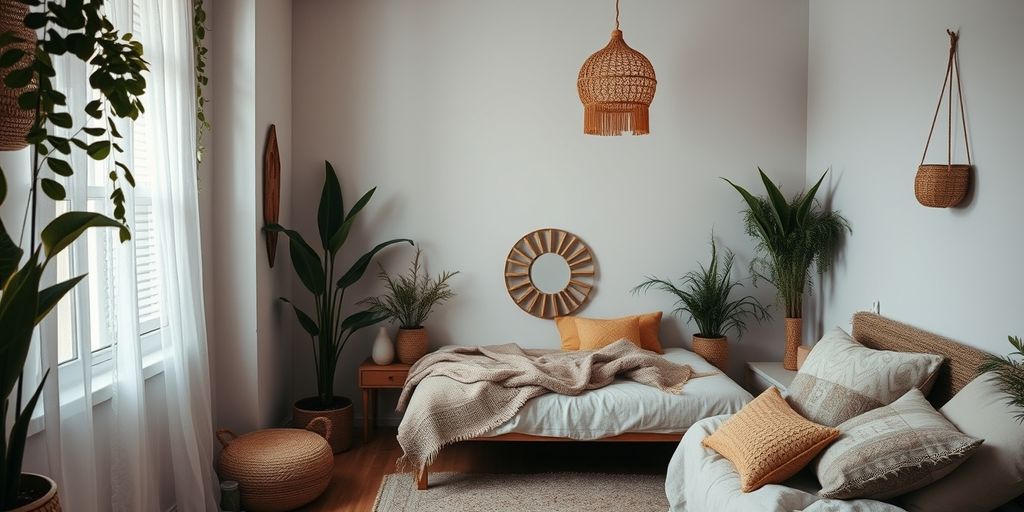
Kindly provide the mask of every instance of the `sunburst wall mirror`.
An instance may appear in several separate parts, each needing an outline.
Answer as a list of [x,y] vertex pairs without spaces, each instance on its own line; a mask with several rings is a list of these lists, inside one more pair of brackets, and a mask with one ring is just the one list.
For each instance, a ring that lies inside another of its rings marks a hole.
[[596,278],[596,265],[590,248],[576,235],[560,229],[545,228],[528,233],[514,244],[505,262],[504,278],[509,295],[516,304],[526,312],[537,317],[549,319],[572,314],[585,304],[593,291]]

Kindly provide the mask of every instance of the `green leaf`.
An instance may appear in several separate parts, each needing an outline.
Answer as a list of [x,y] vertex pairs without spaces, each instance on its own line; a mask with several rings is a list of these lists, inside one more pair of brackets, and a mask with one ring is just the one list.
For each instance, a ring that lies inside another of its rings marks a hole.
[[787,233],[792,230],[792,217],[791,210],[787,201],[780,191],[767,175],[758,167],[759,173],[768,195],[770,201],[773,207],[772,211],[779,226],[782,232]]
[[102,114],[102,104],[101,100],[93,100],[88,103],[84,109],[87,114],[92,117],[97,119],[101,118]]
[[46,255],[48,259],[53,257],[76,240],[87,229],[97,227],[110,227],[123,228],[122,224],[113,219],[97,213],[80,211],[71,211],[61,215],[49,223],[41,232],[41,238]]
[[54,173],[65,177],[72,176],[74,171],[68,163],[64,160],[51,157],[47,159],[47,164]]
[[89,135],[96,137],[103,136],[106,132],[105,128],[93,127],[84,127],[81,129]]
[[[4,462],[11,468],[21,468],[25,451],[29,426],[36,406],[49,373],[48,368],[32,396],[22,411],[18,412],[10,434],[10,444],[7,448],[7,458]],[[1,484],[8,488],[15,488],[21,476],[18,471],[8,471],[7,480]]]
[[751,194],[744,188],[737,185],[726,178],[721,178],[735,188],[741,195],[747,204],[749,209],[753,214],[763,237],[767,239],[768,235],[771,231],[769,221],[769,219],[765,219],[760,213],[758,199]]
[[53,136],[47,136],[46,140],[56,149],[66,155],[71,153],[70,145],[69,140],[61,137]]
[[7,68],[16,64],[28,54],[23,50],[18,48],[14,48],[6,51],[0,56],[0,67]]
[[828,171],[827,169],[812,188],[808,190],[801,204],[799,205],[797,213],[797,224],[802,226],[806,220],[810,212],[816,194]]
[[331,240],[340,229],[344,219],[343,198],[339,182],[332,165],[325,161],[325,178],[318,210],[318,226],[320,239],[324,248],[329,248]]
[[359,258],[347,272],[338,280],[337,285],[340,288],[347,288],[362,278],[372,259],[376,254],[388,246],[403,242],[413,245],[412,239],[394,239],[380,244]]
[[38,262],[38,250],[29,258],[28,262],[10,277],[0,298],[0,331],[3,335],[0,339],[0,396],[6,397],[10,396],[22,370],[31,344],[42,269]]
[[1,166],[0,168],[0,205],[2,205],[6,198],[7,190],[7,184],[5,174]]
[[81,281],[87,276],[84,274],[43,289],[39,292],[38,304],[35,323],[38,325],[60,301],[65,295],[69,292]]
[[42,28],[47,24],[47,17],[45,13],[41,12],[30,12],[24,19],[24,26],[33,30],[37,29]]
[[48,116],[50,121],[55,125],[62,128],[71,128],[73,124],[72,116],[66,112],[61,113],[52,113]]
[[332,254],[336,253],[344,244],[352,228],[356,216],[366,205],[372,197],[376,189],[376,186],[360,198],[347,215],[341,227],[329,241],[329,247]]
[[0,289],[3,289],[10,277],[18,267],[24,252],[11,238],[3,225],[2,221],[0,221]]
[[300,324],[307,333],[314,337],[319,334],[320,330],[315,321],[308,315],[287,299],[281,296],[279,300],[289,304],[292,308]]
[[322,295],[325,290],[325,276],[322,262],[319,257],[297,231],[287,229],[277,224],[268,224],[263,229],[272,232],[283,232],[289,239],[289,250],[294,269],[305,287],[315,295]]
[[355,313],[349,316],[342,321],[341,328],[342,330],[353,329],[353,330],[375,324],[388,319],[389,315],[379,313],[371,309]]
[[14,89],[19,89],[28,86],[31,82],[33,74],[33,71],[31,67],[17,69],[9,73],[4,80],[4,84],[8,87]]
[[88,155],[95,160],[103,160],[107,158],[111,149],[111,143],[108,141],[98,141],[89,145],[87,151]]
[[66,190],[60,183],[48,178],[43,178],[40,183],[43,191],[48,197],[56,201],[64,200],[66,197]]

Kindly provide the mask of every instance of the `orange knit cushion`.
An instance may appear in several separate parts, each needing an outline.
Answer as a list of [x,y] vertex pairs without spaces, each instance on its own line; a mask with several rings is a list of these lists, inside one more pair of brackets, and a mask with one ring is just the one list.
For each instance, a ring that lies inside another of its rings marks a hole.
[[639,347],[640,335],[638,317],[626,317],[612,320],[589,320],[576,323],[580,341],[580,350],[598,350],[619,340],[626,339]]
[[771,387],[745,406],[737,413],[723,423],[720,428],[703,440],[703,446],[713,449],[732,462],[741,478],[741,490],[748,493],[768,484],[781,483],[797,473],[841,434],[838,429],[817,424],[803,418],[791,408],[775,387]]
[[[658,353],[663,353],[659,336],[660,324],[663,314],[660,311],[616,319],[621,320],[636,317],[639,323],[640,347]],[[596,320],[587,318],[566,316],[554,319],[562,341],[561,346],[563,351],[574,351],[580,349],[580,337],[578,333],[578,323]]]

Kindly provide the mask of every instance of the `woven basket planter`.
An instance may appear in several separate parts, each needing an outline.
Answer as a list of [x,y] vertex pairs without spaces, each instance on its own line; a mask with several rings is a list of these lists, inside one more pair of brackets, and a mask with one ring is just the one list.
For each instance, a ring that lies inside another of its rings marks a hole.
[[32,502],[10,510],[7,512],[61,512],[62,508],[59,502],[56,483],[47,476],[30,473],[23,473],[21,477],[20,491],[27,492],[41,496]]
[[16,37],[24,40],[24,42],[14,43],[4,49],[15,48],[25,51],[27,55],[20,60],[18,64],[12,67],[0,70],[0,151],[20,150],[28,146],[25,139],[34,121],[34,112],[30,110],[22,110],[18,105],[18,96],[32,89],[34,85],[19,89],[12,89],[2,84],[9,71],[23,67],[30,62],[30,57],[34,52],[36,41],[36,32],[25,27],[23,21],[28,11],[28,7],[17,0],[0,0],[0,33],[13,32]]
[[423,327],[411,329],[399,329],[396,341],[396,345],[397,355],[400,362],[406,364],[413,364],[427,353],[429,344],[427,330]]
[[694,335],[692,339],[692,344],[693,352],[699,355],[720,370],[726,372],[728,368],[729,354],[728,337],[708,338]]
[[[306,430],[282,428],[257,431],[239,437],[229,430],[217,430],[217,437],[223,447],[218,463],[218,472],[221,479],[238,481],[243,509],[252,512],[278,512],[296,509],[314,500],[323,493],[330,481],[333,467],[333,454],[325,438],[329,436],[331,429],[331,421],[321,416],[308,424]],[[320,429],[322,433],[314,433],[311,429]]]
[[317,397],[311,397],[296,401],[293,405],[293,412],[292,427],[297,428],[303,428],[316,418],[321,417],[329,419],[332,425],[331,433],[327,437],[328,442],[334,454],[345,452],[350,449],[352,445],[354,417],[354,408],[351,400],[344,397],[335,397],[338,403],[335,409],[321,410],[315,407],[319,402]]
[[921,164],[915,178],[915,195],[919,203],[927,207],[940,208],[948,208],[960,204],[966,196],[970,183],[971,165],[959,164]]
[[802,345],[802,318],[787,318],[785,320],[786,344],[783,362],[784,369],[796,371],[797,369],[798,348]]

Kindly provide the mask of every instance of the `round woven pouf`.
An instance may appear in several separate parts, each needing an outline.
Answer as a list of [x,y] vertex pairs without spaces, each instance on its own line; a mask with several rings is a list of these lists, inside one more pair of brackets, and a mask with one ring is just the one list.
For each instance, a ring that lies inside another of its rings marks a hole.
[[239,436],[228,430],[217,430],[217,437],[223,446],[218,463],[218,472],[221,479],[237,481],[239,485],[243,509],[252,512],[275,512],[292,510],[313,501],[325,490],[330,481],[333,467],[333,453],[326,439],[330,435],[331,425],[330,420],[320,417],[310,422],[305,430],[284,428],[262,430]]

